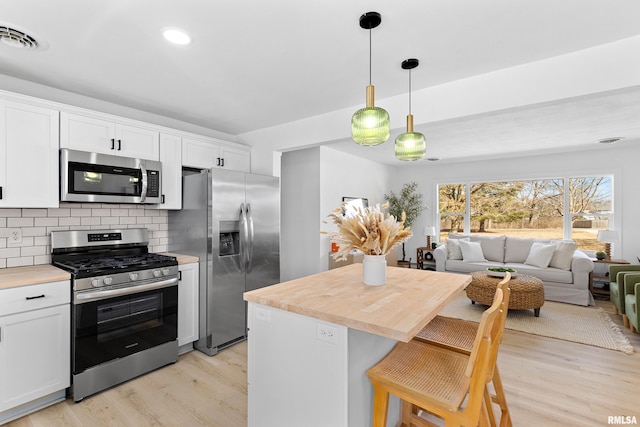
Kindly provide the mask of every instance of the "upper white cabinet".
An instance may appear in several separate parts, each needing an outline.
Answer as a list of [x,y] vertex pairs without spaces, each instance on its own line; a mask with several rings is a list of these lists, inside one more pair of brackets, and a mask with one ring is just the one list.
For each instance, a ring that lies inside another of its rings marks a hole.
[[60,147],[98,153],[153,160],[160,160],[159,131],[151,127],[147,127],[92,117],[62,112],[60,116]]
[[182,138],[182,162],[183,166],[203,169],[214,168],[222,168],[247,172],[250,172],[250,150],[239,147],[233,147],[218,143],[214,140]]
[[56,110],[0,99],[0,208],[9,207],[59,207],[59,201],[59,159],[58,155],[59,133],[59,114]]
[[182,205],[182,140],[180,136],[162,133],[160,136],[160,160],[162,164],[162,203],[156,206],[160,209],[181,209]]

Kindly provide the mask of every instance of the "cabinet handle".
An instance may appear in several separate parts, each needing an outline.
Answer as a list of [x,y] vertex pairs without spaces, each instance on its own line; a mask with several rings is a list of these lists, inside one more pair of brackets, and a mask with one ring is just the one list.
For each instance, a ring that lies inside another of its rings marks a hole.
[[182,281],[182,271],[179,271],[178,278],[179,281]]
[[114,150],[115,148],[115,140],[113,137],[111,140],[111,149]]
[[221,161],[220,157],[217,157],[217,161],[216,166],[220,166],[220,159]]
[[2,188],[0,185],[0,200],[3,198],[2,193]]
[[221,158],[221,167],[224,167],[224,158]]
[[40,295],[31,297],[26,297],[26,300],[32,300],[41,298],[45,298],[45,295],[44,294]]
[[121,149],[121,141],[122,140],[118,139],[118,149],[116,150],[120,151]]
[[161,204],[164,204],[165,202],[165,196],[163,193],[161,196]]

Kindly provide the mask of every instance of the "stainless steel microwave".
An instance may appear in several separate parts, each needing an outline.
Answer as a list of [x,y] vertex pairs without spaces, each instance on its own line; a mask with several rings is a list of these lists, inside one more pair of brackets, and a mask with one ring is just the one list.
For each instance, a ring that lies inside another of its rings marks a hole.
[[152,204],[161,203],[161,163],[157,161],[131,158],[66,149],[60,149],[60,200],[75,202],[127,203],[136,204],[143,203]]

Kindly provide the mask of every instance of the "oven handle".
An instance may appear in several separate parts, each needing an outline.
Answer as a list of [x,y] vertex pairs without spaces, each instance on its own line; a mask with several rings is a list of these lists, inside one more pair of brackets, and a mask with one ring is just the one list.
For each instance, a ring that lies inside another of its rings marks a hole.
[[126,295],[173,286],[178,283],[178,276],[170,279],[140,285],[109,290],[91,292],[79,293],[75,296],[74,304],[81,304],[93,301]]

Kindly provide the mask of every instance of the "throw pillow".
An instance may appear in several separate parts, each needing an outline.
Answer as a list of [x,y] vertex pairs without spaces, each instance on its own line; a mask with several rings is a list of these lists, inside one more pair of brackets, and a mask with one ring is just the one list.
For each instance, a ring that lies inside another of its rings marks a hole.
[[459,244],[464,262],[485,262],[486,260],[484,257],[481,244],[479,242],[461,241],[460,240]]
[[505,250],[505,242],[506,236],[503,235],[494,237],[473,235],[470,240],[480,242],[482,249],[484,257],[489,261],[504,262]]
[[459,244],[460,241],[469,241],[469,238],[464,238],[462,239],[447,239],[446,241],[447,255],[447,259],[454,260],[462,260],[463,258],[461,250]]
[[556,248],[555,244],[545,244],[537,242],[534,242],[531,247],[529,254],[525,261],[525,265],[526,264],[542,268],[547,268],[552,258]]
[[574,254],[577,249],[577,244],[572,241],[556,241],[555,244],[556,248],[552,258],[549,265],[551,267],[560,269],[565,270],[571,270],[571,265],[572,259]]

